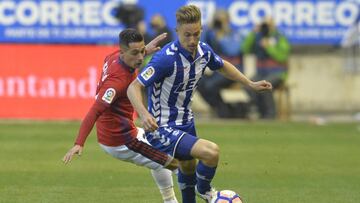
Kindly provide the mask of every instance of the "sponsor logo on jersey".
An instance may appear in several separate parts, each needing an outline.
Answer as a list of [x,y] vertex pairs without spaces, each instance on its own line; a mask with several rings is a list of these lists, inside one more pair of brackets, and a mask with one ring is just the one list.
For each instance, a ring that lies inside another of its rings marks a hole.
[[155,71],[155,69],[151,66],[149,66],[145,71],[141,73],[142,78],[147,81],[148,80],[154,75]]
[[113,100],[116,94],[116,93],[115,89],[111,88],[108,88],[105,92],[102,98],[102,100],[109,104],[111,104],[111,103]]
[[191,91],[195,89],[197,80],[196,78],[192,78],[194,79],[190,79],[187,81],[180,83],[175,90],[176,93],[180,93],[184,91]]

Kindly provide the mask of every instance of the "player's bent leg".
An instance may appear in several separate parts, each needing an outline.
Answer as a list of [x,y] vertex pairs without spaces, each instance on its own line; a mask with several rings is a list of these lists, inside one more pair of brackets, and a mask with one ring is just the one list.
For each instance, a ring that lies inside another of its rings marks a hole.
[[196,157],[200,160],[197,165],[196,172],[197,178],[197,182],[196,189],[200,197],[209,202],[216,193],[215,189],[211,187],[211,182],[216,172],[216,168],[218,164],[219,158],[219,146],[214,143],[203,139],[199,139],[194,145],[191,151],[192,156]]
[[153,176],[157,184],[163,199],[165,203],[177,203],[173,187],[172,176],[170,170],[163,168],[165,167],[169,168],[173,170],[177,168],[178,162],[177,160],[170,156],[153,148],[149,145],[137,139],[135,139],[125,145],[120,146],[116,147],[111,147],[100,144],[104,151],[108,153],[112,156],[123,161],[133,163],[137,165],[144,166],[150,169],[156,170],[160,174]]
[[[173,170],[177,169],[178,165],[178,161],[176,159],[172,159],[172,161],[165,167],[169,169],[162,168],[155,170],[152,169],[151,172],[155,182],[156,183],[158,187],[164,203],[178,203],[175,194],[173,185],[172,172],[169,170]],[[141,128],[137,128],[138,130],[137,139],[149,145],[151,145],[145,137],[144,135],[145,131]]]
[[[164,168],[164,163],[162,164],[147,157],[138,152],[134,151],[130,149],[125,145],[118,146],[114,147],[110,146],[107,146],[100,144],[101,148],[107,153],[113,157],[122,161],[123,161],[135,164],[141,166],[147,167],[147,168],[156,170],[157,169]],[[171,157],[168,162],[170,163],[172,159]]]
[[[145,146],[142,141],[138,142],[135,138],[134,140],[126,145],[127,146],[131,149],[138,152],[151,159],[159,163],[165,167],[173,170],[177,168],[177,160],[174,159],[168,155],[166,156],[170,157],[170,162],[168,158],[166,162],[164,156],[163,156],[165,153],[159,151],[149,145],[145,144]],[[159,176],[153,176],[159,188],[161,194],[165,203],[175,203],[177,202],[173,188],[172,180],[171,171],[164,169],[163,170],[159,169],[158,168],[157,172],[160,172]],[[162,180],[157,180],[157,178],[159,178]],[[163,175],[162,177],[160,176]]]
[[210,167],[216,167],[218,163],[219,159],[219,149],[218,145],[210,141],[203,139],[199,139],[193,146],[191,150],[191,155],[196,158],[202,161],[202,163]]

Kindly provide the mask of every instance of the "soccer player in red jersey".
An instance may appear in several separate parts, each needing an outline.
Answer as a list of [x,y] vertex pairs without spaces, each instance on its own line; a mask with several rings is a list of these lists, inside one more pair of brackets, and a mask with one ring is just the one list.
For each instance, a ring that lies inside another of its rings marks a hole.
[[120,42],[120,50],[113,53],[106,57],[101,76],[97,87],[95,101],[82,122],[74,145],[66,154],[63,159],[64,164],[69,163],[75,154],[81,155],[84,144],[95,123],[96,123],[98,142],[103,150],[115,158],[150,168],[162,195],[165,203],[177,203],[173,188],[173,184],[170,170],[176,169],[178,164],[177,160],[163,152],[161,152],[152,147],[143,136],[144,131],[136,127],[133,120],[134,110],[127,96],[127,89],[129,85],[137,76],[137,70],[143,63],[145,53],[151,53],[160,49],[157,46],[158,42],[165,38],[166,34],[161,35],[145,46],[143,37],[137,30],[131,29],[125,29],[119,34]]

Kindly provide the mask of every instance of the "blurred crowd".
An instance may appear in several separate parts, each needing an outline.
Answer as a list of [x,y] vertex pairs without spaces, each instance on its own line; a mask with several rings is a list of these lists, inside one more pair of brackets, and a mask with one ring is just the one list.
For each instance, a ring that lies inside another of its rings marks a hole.
[[[287,76],[287,62],[290,51],[290,44],[284,35],[277,29],[273,20],[269,17],[264,18],[260,23],[256,25],[250,33],[245,36],[237,30],[232,29],[230,22],[229,15],[226,10],[219,9],[215,13],[214,17],[210,25],[203,31],[203,41],[207,42],[214,50],[217,53],[224,59],[235,65],[240,71],[244,72],[244,62],[243,57],[247,54],[253,54],[256,58],[256,72],[253,78],[254,81],[262,80],[266,80],[272,83],[275,91],[285,83]],[[275,119],[277,115],[273,92],[254,92],[244,88],[250,99],[249,102],[226,103],[221,95],[222,89],[231,87],[234,82],[222,76],[218,73],[209,73],[202,81],[199,86],[199,91],[203,98],[212,108],[215,114],[221,118],[248,118],[250,113],[257,112],[259,118],[264,119]]]

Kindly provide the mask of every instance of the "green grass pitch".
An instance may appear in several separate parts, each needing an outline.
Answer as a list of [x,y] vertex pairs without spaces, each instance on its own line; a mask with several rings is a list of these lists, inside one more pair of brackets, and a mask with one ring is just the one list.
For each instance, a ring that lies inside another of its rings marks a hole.
[[[248,203],[360,203],[360,124],[353,123],[331,124],[320,126],[303,123],[258,122],[232,121],[230,122],[204,123],[197,123],[198,135],[218,143],[221,149],[221,156],[216,177],[213,182],[214,186],[218,189],[230,189],[238,192],[244,199]],[[79,127],[79,122],[8,122],[3,121],[0,125],[0,203],[104,203],[161,203],[161,198],[148,169],[136,166],[116,160],[105,154],[97,144],[94,130],[88,139],[82,156],[73,160],[70,165],[63,165],[61,159],[67,150],[71,147]],[[177,191],[178,200],[181,198]]]

